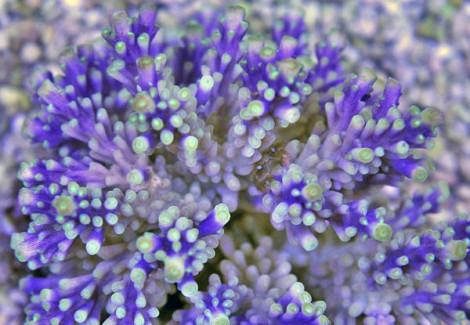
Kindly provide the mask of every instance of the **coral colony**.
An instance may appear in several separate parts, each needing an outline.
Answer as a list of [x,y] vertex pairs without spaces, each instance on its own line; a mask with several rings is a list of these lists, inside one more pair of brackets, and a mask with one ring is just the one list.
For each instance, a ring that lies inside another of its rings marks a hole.
[[[179,30],[156,23],[157,10],[144,5],[134,18],[121,9],[110,16],[110,26],[102,30],[102,40],[67,48],[59,58],[61,72],[34,75],[35,94],[31,113],[2,114],[0,122],[2,158],[0,200],[0,254],[0,324],[103,325],[124,324],[218,325],[241,324],[341,324],[465,324],[470,318],[470,218],[464,214],[449,215],[444,223],[432,220],[450,194],[446,184],[427,180],[436,167],[426,154],[433,146],[442,117],[437,108],[399,105],[402,87],[392,78],[384,80],[367,67],[353,74],[343,67],[342,47],[326,37],[312,46],[303,15],[288,13],[265,32],[252,30],[244,9],[238,6],[198,11]],[[21,159],[17,176],[21,184],[16,207],[14,201],[15,167]],[[29,143],[21,139],[22,122]],[[10,245],[16,259],[10,258]]]

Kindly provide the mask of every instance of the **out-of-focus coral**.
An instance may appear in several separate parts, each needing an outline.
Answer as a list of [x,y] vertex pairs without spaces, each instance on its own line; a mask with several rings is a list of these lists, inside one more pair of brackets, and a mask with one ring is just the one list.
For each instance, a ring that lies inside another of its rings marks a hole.
[[26,229],[27,221],[21,214],[18,207],[16,199],[16,191],[19,189],[20,185],[16,177],[17,164],[22,160],[27,159],[28,142],[24,139],[21,133],[23,125],[26,116],[18,114],[13,116],[9,116],[6,111],[2,111],[4,123],[0,132],[0,178],[1,182],[0,193],[0,324],[20,324],[24,317],[22,308],[25,304],[27,299],[18,287],[18,282],[21,276],[25,276],[24,268],[17,262],[13,253],[10,248],[10,238],[13,233],[17,231],[22,231]]

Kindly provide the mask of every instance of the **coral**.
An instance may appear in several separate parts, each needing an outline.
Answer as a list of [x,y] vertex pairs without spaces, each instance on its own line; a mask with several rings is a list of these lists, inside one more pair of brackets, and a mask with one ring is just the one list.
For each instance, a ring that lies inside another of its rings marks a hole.
[[[17,39],[15,29],[3,30],[20,55],[9,53],[3,60],[16,66],[13,80],[0,79],[0,137],[1,145],[0,176],[6,185],[0,189],[0,238],[1,258],[0,323],[49,324],[213,324],[416,324],[463,323],[470,318],[469,271],[470,221],[466,214],[450,214],[448,202],[461,201],[462,191],[434,181],[433,171],[446,167],[444,158],[434,165],[427,152],[444,141],[437,139],[439,127],[450,118],[415,95],[414,83],[432,79],[394,68],[415,53],[409,46],[411,37],[443,43],[453,14],[464,20],[466,14],[453,12],[463,4],[444,5],[443,23],[433,3],[427,6],[416,1],[401,4],[368,2],[365,7],[347,0],[345,6],[319,1],[305,7],[268,0],[223,7],[202,4],[197,0],[184,3],[162,1],[159,11],[147,4],[134,11],[140,0],[129,2],[129,11],[118,10],[110,15],[108,28],[101,17],[104,4],[67,1],[47,11],[54,1],[35,4],[12,2],[5,9],[9,21],[22,23],[40,12],[66,29],[56,44],[48,44],[40,33]],[[345,17],[312,21],[310,6],[328,11],[343,8]],[[66,48],[55,63],[48,63],[54,46],[83,40],[87,43]],[[331,22],[345,28],[352,46],[327,32]],[[389,26],[365,22],[377,12],[385,12],[384,17],[397,20]],[[423,12],[428,16],[420,25],[410,23],[403,17],[417,17]],[[350,15],[361,15],[361,28],[352,28]],[[363,67],[358,58],[364,57],[379,73]],[[89,31],[77,32],[76,23],[84,20]],[[436,222],[433,217],[444,210],[447,222]],[[404,96],[398,81],[385,75],[404,79]],[[466,133],[465,124],[456,122],[458,132]],[[101,39],[90,40],[102,26]],[[407,31],[397,38],[403,20]],[[456,135],[443,140],[458,142]],[[82,10],[98,14],[85,17]],[[34,62],[42,63],[33,74]],[[451,103],[461,105],[461,97]],[[406,16],[398,12],[409,8]]]
[[195,324],[302,324],[329,324],[329,320],[323,315],[326,305],[324,301],[312,301],[311,295],[304,290],[304,286],[291,272],[291,265],[282,255],[276,252],[271,238],[265,237],[259,239],[259,246],[253,247],[248,243],[241,244],[240,249],[236,249],[230,237],[223,237],[221,245],[223,254],[228,259],[220,261],[220,270],[223,276],[223,281],[217,273],[210,276],[207,292],[201,292],[190,300],[193,305],[192,309],[177,312],[174,317],[178,324],[188,325]]
[[427,225],[425,215],[438,211],[447,194],[443,188],[436,187],[423,192],[415,193],[413,197],[404,200],[391,215],[384,217],[393,221],[393,235],[391,240],[378,245],[371,243],[371,239],[358,239],[345,245],[330,239],[322,244],[317,250],[307,253],[291,246],[284,247],[306,287],[312,294],[314,298],[321,297],[328,302],[327,316],[336,324],[379,324],[419,324],[443,322],[449,324],[464,322],[469,316],[468,302],[470,298],[468,290],[468,274],[469,218],[465,215],[459,216],[450,224],[443,223],[432,229]]

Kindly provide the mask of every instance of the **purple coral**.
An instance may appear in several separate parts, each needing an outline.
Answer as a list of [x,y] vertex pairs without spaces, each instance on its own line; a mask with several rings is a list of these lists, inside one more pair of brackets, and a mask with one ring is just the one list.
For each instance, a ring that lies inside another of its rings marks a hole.
[[[157,324],[164,321],[186,324],[328,324],[416,322],[463,321],[469,316],[468,277],[468,216],[445,225],[432,225],[428,215],[437,212],[448,193],[440,187],[406,198],[404,191],[393,199],[388,188],[426,181],[433,168],[424,151],[433,146],[441,116],[437,108],[399,107],[401,88],[393,78],[384,82],[371,71],[345,77],[340,47],[327,38],[312,46],[303,14],[296,11],[282,17],[262,36],[253,34],[242,6],[203,10],[176,30],[156,23],[159,12],[145,5],[134,18],[121,9],[110,16],[110,27],[103,29],[101,41],[66,49],[60,57],[61,73],[35,76],[37,108],[27,126],[35,159],[25,159],[17,174],[24,187],[19,192],[20,212],[30,218],[28,229],[16,229],[10,242],[18,260],[25,263],[30,272],[20,283],[20,289],[29,297],[25,324]],[[249,231],[253,243],[239,243],[235,222],[247,219],[248,214],[270,221],[275,230]],[[286,239],[290,244],[275,244],[270,237]],[[390,194],[390,200],[379,200],[377,193]]]

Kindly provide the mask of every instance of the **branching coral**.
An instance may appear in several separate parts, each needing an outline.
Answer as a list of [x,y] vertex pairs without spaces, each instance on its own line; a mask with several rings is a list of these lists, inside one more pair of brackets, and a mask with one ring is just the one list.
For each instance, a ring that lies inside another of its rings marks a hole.
[[[303,14],[292,10],[269,28],[251,29],[243,7],[211,8],[198,12],[176,29],[156,23],[158,11],[145,5],[134,18],[122,10],[112,13],[99,41],[64,50],[59,60],[61,72],[34,75],[37,91],[32,100],[36,107],[26,126],[34,159],[24,158],[17,175],[23,185],[18,197],[19,211],[30,219],[27,229],[12,229],[11,248],[31,273],[20,281],[20,290],[29,297],[25,324],[212,324],[370,324],[463,322],[470,317],[468,254],[470,226],[465,214],[445,224],[434,225],[429,216],[437,212],[449,193],[444,185],[408,195],[404,187],[427,180],[434,167],[424,152],[433,146],[441,116],[437,108],[400,107],[401,88],[395,79],[381,80],[368,68],[358,75],[345,73],[341,55],[343,48],[326,37],[313,46]],[[262,226],[250,226],[258,217]]]

